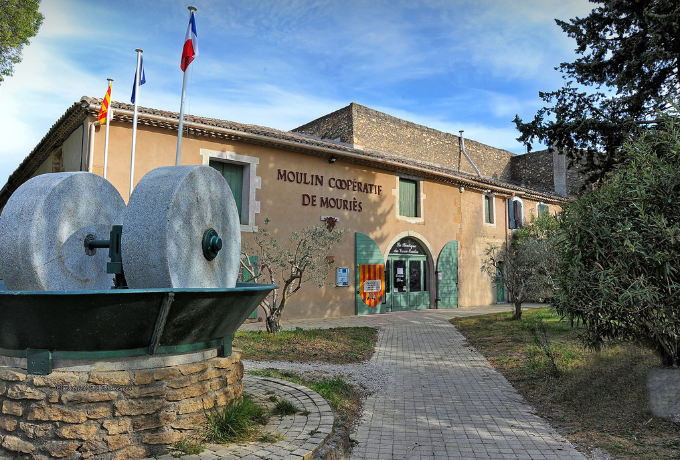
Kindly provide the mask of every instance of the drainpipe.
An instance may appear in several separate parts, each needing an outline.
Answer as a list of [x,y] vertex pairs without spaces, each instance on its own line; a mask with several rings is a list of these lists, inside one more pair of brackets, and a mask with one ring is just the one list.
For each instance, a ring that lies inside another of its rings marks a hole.
[[94,153],[94,142],[95,134],[96,122],[92,122],[90,126],[88,152],[87,172],[92,173],[93,159]]
[[463,134],[464,130],[459,130],[460,136],[460,140],[462,151],[473,167],[477,173],[478,177],[482,177],[480,172],[472,160],[468,155],[465,150]]

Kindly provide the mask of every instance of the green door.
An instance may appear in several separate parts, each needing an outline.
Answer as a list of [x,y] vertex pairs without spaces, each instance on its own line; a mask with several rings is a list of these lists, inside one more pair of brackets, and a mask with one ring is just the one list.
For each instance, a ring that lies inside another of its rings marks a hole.
[[419,243],[412,238],[407,237],[400,240],[391,248],[388,258],[388,267],[386,274],[387,301],[388,310],[395,311],[403,311],[430,308],[430,298],[428,274],[428,261],[427,256]]
[[438,301],[437,308],[445,309],[458,307],[458,241],[454,240],[447,243],[441,251],[438,258],[437,265],[437,294]]
[[355,270],[356,274],[355,279],[355,284],[356,314],[361,315],[383,313],[386,311],[384,302],[379,303],[376,307],[369,307],[362,299],[359,291],[360,279],[359,265],[383,265],[385,262],[379,247],[371,238],[364,234],[356,232],[355,237],[355,260],[356,258]]
[[496,277],[497,303],[505,303],[505,292],[503,278],[503,267],[502,262],[498,262],[497,272]]
[[419,255],[390,255],[388,258],[390,282],[386,284],[391,288],[388,300],[392,311],[403,311],[429,308],[429,295],[427,275],[427,257]]
[[391,271],[391,284],[392,290],[390,293],[392,311],[403,311],[408,310],[408,277],[407,262],[406,258],[398,258],[390,256],[388,259]]

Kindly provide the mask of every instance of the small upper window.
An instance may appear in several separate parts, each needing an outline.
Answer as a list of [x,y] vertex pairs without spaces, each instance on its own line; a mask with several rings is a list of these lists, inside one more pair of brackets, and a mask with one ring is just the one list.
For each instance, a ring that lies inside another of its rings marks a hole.
[[399,178],[399,215],[406,217],[418,217],[418,182],[414,180]]
[[547,205],[543,203],[538,203],[537,206],[537,213],[539,217],[545,214],[549,214],[549,210],[548,205]]
[[484,222],[487,224],[495,224],[494,194],[489,193],[484,193],[483,197],[484,201]]
[[521,228],[523,225],[523,204],[521,200],[517,198],[512,198],[507,200],[508,206],[509,228],[512,229]]

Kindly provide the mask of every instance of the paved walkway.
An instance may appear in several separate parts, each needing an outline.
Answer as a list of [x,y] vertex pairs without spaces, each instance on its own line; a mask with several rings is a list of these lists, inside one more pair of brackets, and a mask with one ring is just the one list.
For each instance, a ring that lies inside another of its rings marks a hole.
[[[585,458],[533,411],[502,375],[495,371],[481,354],[465,345],[465,339],[448,321],[451,317],[471,315],[508,310],[508,305],[470,309],[413,311],[369,316],[284,322],[284,328],[310,328],[366,325],[381,327],[373,362],[394,377],[394,384],[384,392],[372,395],[366,401],[361,422],[353,436],[358,442],[352,453],[352,459],[531,459],[553,460]],[[258,323],[244,324],[244,330],[262,327]]]
[[[314,391],[302,386],[282,380],[254,376],[246,374],[243,378],[245,392],[253,396],[260,404],[271,396],[276,396],[278,400],[286,400],[296,406],[301,411],[291,416],[273,416],[262,430],[262,434],[270,434],[279,438],[277,442],[267,442],[253,441],[221,445],[209,444],[204,446],[204,452],[195,455],[183,456],[185,460],[308,460],[331,433],[334,419],[332,410],[326,401]],[[157,458],[157,460],[176,460],[173,456],[168,454]]]

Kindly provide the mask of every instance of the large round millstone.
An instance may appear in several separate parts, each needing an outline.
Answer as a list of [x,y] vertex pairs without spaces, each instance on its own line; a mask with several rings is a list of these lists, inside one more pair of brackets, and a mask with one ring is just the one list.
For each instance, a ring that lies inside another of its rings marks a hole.
[[113,275],[107,273],[108,250],[101,249],[86,251],[85,240],[88,236],[95,239],[109,239],[112,225],[122,225],[125,208],[124,200],[110,182],[97,175],[85,172],[67,172],[46,174],[35,177],[21,185],[9,199],[0,216],[0,273],[9,290],[24,291],[91,290],[105,290],[113,287]]
[[[234,287],[238,276],[241,241],[239,214],[230,188],[225,179],[215,169],[208,166],[178,166],[159,168],[151,171],[142,178],[131,195],[126,211],[122,232],[121,249],[126,280],[129,287],[134,289],[149,288],[213,288]],[[211,261],[204,255],[203,244],[204,236],[211,228],[222,241],[222,247]]]

